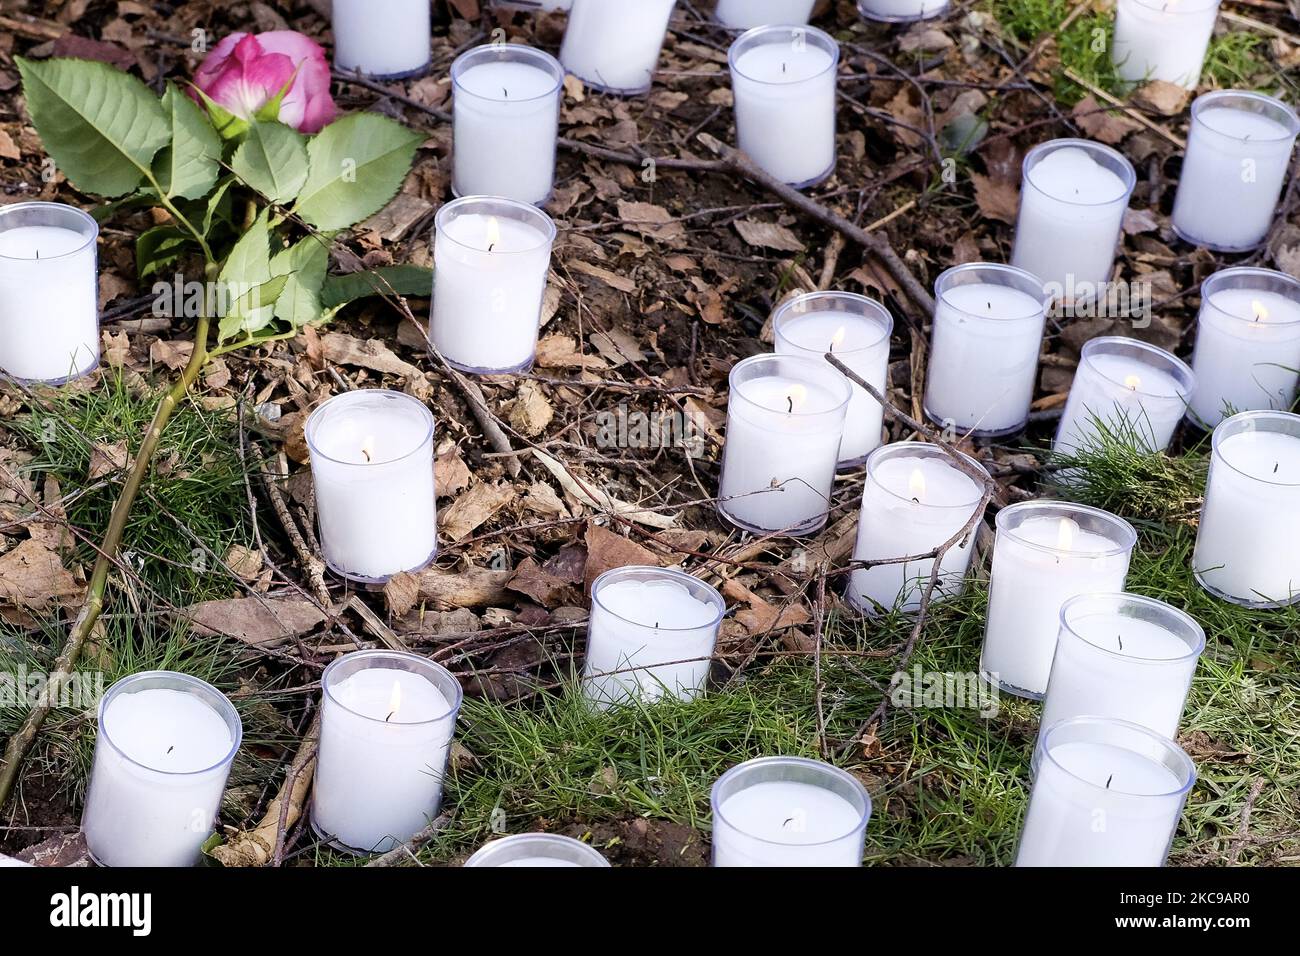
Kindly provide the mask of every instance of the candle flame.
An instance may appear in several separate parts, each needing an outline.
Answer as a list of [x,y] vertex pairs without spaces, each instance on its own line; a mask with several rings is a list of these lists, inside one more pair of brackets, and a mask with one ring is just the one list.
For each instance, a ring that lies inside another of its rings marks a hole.
[[840,326],[832,337],[830,345],[830,351],[834,351],[834,349],[842,344],[847,334],[847,330],[845,326]]
[[501,242],[501,230],[499,220],[494,216],[488,218],[486,229],[487,251],[492,252],[495,246]]
[[362,444],[361,453],[364,457],[368,464],[374,460],[374,451],[375,439],[371,436],[367,436]]
[[1079,530],[1078,524],[1072,519],[1063,517],[1060,521],[1058,527],[1058,549],[1063,550],[1071,550],[1073,546],[1076,535]]
[[1131,390],[1135,391],[1139,389],[1142,383],[1141,379],[1138,375],[1130,374],[1124,380],[1124,385]]
[[919,503],[924,500],[926,493],[926,483],[925,476],[918,467],[912,471],[909,480],[909,496],[915,501]]
[[399,713],[402,702],[402,694],[401,685],[398,681],[394,681],[389,706],[389,713],[385,720],[386,723]]
[[792,413],[806,402],[808,393],[806,388],[802,385],[796,384],[790,387],[787,397],[789,407],[788,411]]
[[1270,313],[1266,306],[1258,300],[1252,300],[1252,310],[1254,315],[1255,321],[1267,321],[1270,317]]

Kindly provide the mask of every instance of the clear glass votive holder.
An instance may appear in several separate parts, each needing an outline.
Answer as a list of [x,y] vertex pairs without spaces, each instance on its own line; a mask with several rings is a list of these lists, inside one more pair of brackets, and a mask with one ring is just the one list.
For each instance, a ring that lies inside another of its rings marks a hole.
[[98,367],[100,352],[97,256],[98,225],[90,215],[71,206],[47,202],[26,202],[0,206],[0,375],[25,383],[59,385],[90,373]]
[[735,364],[730,373],[727,427],[717,508],[722,517],[739,528],[759,534],[807,535],[819,530],[827,521],[847,409],[852,395],[848,380],[823,360],[770,354],[753,356]]
[[1034,780],[1015,859],[1016,867],[1158,867],[1165,864],[1187,796],[1196,781],[1196,769],[1188,755],[1171,740],[1144,726],[1109,718],[1082,715],[1045,727],[1037,743]]
[[859,867],[862,863],[866,828],[872,812],[871,798],[857,777],[826,763],[796,757],[764,757],[747,761],[729,769],[715,783],[711,791],[713,867]]
[[556,228],[550,217],[531,203],[491,196],[465,196],[442,206],[435,217],[434,278],[429,334],[431,344],[454,369],[473,374],[505,374],[529,370],[534,362]]
[[610,94],[628,96],[649,92],[676,0],[573,0],[559,56],[567,72],[579,78],[589,87]]
[[399,572],[420,570],[432,562],[437,552],[434,468],[434,419],[428,408],[415,397],[391,390],[359,389],[332,397],[311,413],[304,427],[309,450],[321,547],[328,568],[346,580],[367,584],[382,584]]
[[809,22],[816,0],[718,0],[713,19],[720,25],[731,30],[742,31],[773,24],[804,25]]
[[1216,597],[1239,605],[1256,608],[1282,607],[1300,600],[1300,415],[1279,411],[1251,411],[1226,419],[1213,431],[1211,461],[1192,565],[1199,584]]
[[321,730],[313,790],[311,824],[318,837],[335,848],[358,854],[387,851],[407,841],[435,819],[440,807],[446,768],[463,694],[458,679],[444,667],[416,654],[372,649],[343,655],[328,666],[322,676]]
[[1041,722],[1045,728],[1067,718],[1090,715],[1130,721],[1175,739],[1200,654],[1205,647],[1205,632],[1187,613],[1155,599],[1125,593],[1081,594],[1067,601],[1061,609],[1059,632]]
[[1022,189],[1011,264],[1040,278],[1049,297],[1071,305],[1098,299],[1110,279],[1116,251],[1122,238],[1122,222],[1136,183],[1136,172],[1130,160],[1111,147],[1087,139],[1063,138],[1042,143],[1030,150],[1023,163]]
[[905,23],[934,18],[944,15],[949,10],[950,0],[858,0],[858,10],[863,17],[869,20],[888,23]]
[[1129,522],[1104,510],[1068,502],[1042,499],[1016,503],[998,511],[989,585],[989,602],[980,665],[981,675],[987,682],[1012,695],[1040,701],[1046,693],[1059,631],[1062,606],[1074,596],[1088,592],[1119,591],[1124,587],[1137,534]]
[[359,73],[381,81],[408,79],[426,74],[431,63],[431,5],[425,0],[331,0],[332,32],[334,43],[334,66],[340,72],[350,74]]
[[1030,414],[1048,305],[1050,301],[1039,278],[1023,270],[999,264],[969,263],[946,270],[935,282],[935,308],[924,406],[928,418],[944,427],[954,426],[963,433],[982,438],[1000,437],[1022,431]]
[[586,697],[602,708],[635,700],[653,701],[665,696],[691,701],[706,689],[715,644],[727,605],[717,590],[700,579],[675,569],[628,565],[602,573],[593,583],[582,688]]
[[811,26],[769,25],[748,30],[731,44],[728,54],[738,145],[757,165],[778,180],[800,190],[821,183],[833,173],[836,165],[837,73],[840,55],[839,42],[824,32]]
[[1217,18],[1220,0],[1182,0],[1176,3],[1165,0],[1117,0],[1115,31],[1112,46],[1112,59],[1117,76],[1128,85],[1157,80],[1179,85],[1188,90],[1195,90],[1199,83],[1205,57]]
[[594,848],[578,840],[561,835],[540,833],[530,833],[504,837],[486,843],[465,862],[464,867],[610,867],[609,862]]
[[1192,120],[1172,216],[1172,228],[1185,242],[1222,252],[1246,252],[1261,246],[1267,236],[1289,173],[1290,159],[1300,127],[1300,120],[1292,107],[1266,94],[1236,90],[1218,90],[1197,97],[1191,107]]
[[124,677],[110,687],[98,704],[98,735],[82,824],[90,857],[101,867],[190,867],[200,862],[202,846],[213,831],[231,767],[242,740],[242,721],[229,699],[210,684],[188,675],[163,671],[147,671]]
[[[829,291],[802,294],[786,301],[773,312],[772,325],[775,353],[823,360],[828,351],[881,393],[885,394],[893,319],[887,308],[879,302],[858,294]],[[882,443],[883,406],[864,389],[850,380],[852,395],[846,413],[839,465],[841,469],[859,466]]]

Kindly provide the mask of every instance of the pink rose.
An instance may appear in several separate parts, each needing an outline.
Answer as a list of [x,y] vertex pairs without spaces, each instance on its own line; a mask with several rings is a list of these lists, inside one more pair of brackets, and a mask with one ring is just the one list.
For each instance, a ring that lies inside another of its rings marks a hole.
[[335,118],[337,109],[330,93],[330,69],[323,50],[316,42],[295,31],[272,31],[259,34],[235,33],[224,38],[208,55],[195,75],[195,86],[217,104],[241,120],[250,120],[292,80],[292,85],[280,103],[278,121],[308,135],[318,132]]

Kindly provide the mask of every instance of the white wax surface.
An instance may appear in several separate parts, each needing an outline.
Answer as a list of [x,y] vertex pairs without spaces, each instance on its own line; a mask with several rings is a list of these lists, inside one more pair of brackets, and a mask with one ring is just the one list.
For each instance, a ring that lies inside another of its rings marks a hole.
[[430,682],[417,674],[397,669],[374,668],[360,671],[333,687],[334,697],[351,711],[369,718],[395,724],[415,724],[445,716],[450,710],[450,704],[442,693]]
[[635,93],[649,89],[676,0],[573,0],[559,58],[566,70],[590,85],[616,92]]
[[863,14],[876,19],[887,21],[905,21],[922,19],[937,16],[949,6],[949,0],[859,0],[859,9]]
[[942,506],[974,505],[981,495],[981,488],[966,474],[947,462],[936,458],[919,456],[893,458],[880,464],[873,472],[874,479],[896,495],[909,500],[918,499],[921,505]]
[[1053,198],[1081,204],[1099,204],[1113,202],[1123,197],[1126,185],[1115,173],[1096,162],[1086,150],[1076,147],[1065,147],[1051,152],[1029,170],[1028,178],[1035,187]]
[[576,862],[549,857],[524,857],[499,864],[503,867],[579,867]]
[[854,833],[862,817],[854,806],[832,791],[810,784],[787,781],[770,781],[737,791],[719,806],[719,819],[714,821],[714,866],[858,866],[861,861],[861,839],[856,835],[851,839],[839,839]]
[[1272,291],[1248,288],[1225,288],[1211,294],[1201,307],[1192,366],[1198,379],[1190,408],[1198,420],[1211,429],[1223,419],[1226,409],[1240,411],[1290,408],[1300,379],[1300,302]]
[[1173,792],[1181,786],[1181,781],[1168,767],[1121,747],[1105,743],[1071,742],[1059,745],[1052,750],[1052,758],[1071,774],[1097,786],[1110,789],[1120,794],[1139,795],[1158,795]]
[[1035,385],[1045,314],[1044,299],[1001,284],[971,283],[946,288],[937,306],[932,334],[925,400],[926,412],[938,422],[981,433],[1002,433],[1022,426],[1027,419]]
[[116,696],[105,710],[101,732],[132,760],[151,769],[172,773],[190,773],[211,768],[227,756],[234,741],[224,720],[210,707],[194,695],[175,690],[156,688]]
[[1115,432],[1136,431],[1139,443],[1154,452],[1168,447],[1174,430],[1186,411],[1186,404],[1181,385],[1173,375],[1135,357],[1116,354],[1093,354],[1082,363],[1076,375],[1056,437],[1056,448],[1062,450],[1078,449],[1095,443],[1098,420]]
[[666,629],[696,628],[711,624],[718,615],[713,605],[696,599],[685,587],[671,580],[653,581],[623,580],[604,587],[600,593],[600,601],[606,609],[623,618],[642,625]]
[[719,0],[714,16],[717,21],[730,29],[745,30],[764,25],[800,25],[807,24],[816,0]]
[[50,259],[73,252],[86,245],[87,238],[78,231],[52,226],[25,226],[0,231],[0,257],[36,260]]
[[350,73],[356,71],[375,76],[394,76],[419,70],[429,64],[431,29],[430,6],[425,0],[333,0],[332,13],[335,65],[339,70]]
[[1175,0],[1160,9],[1138,0],[1118,0],[1116,12],[1116,23],[1112,54],[1117,74],[1125,81],[1133,83],[1155,80],[1173,83],[1193,91],[1198,85],[1204,59],[1217,17],[1218,3],[1203,5],[1204,9],[1193,9],[1197,3]]

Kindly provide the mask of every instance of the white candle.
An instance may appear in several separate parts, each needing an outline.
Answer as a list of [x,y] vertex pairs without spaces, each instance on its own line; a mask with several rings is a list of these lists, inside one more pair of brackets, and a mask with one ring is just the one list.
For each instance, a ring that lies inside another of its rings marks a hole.
[[442,206],[436,217],[435,275],[430,324],[430,342],[451,365],[463,371],[479,374],[501,374],[526,370],[534,361],[553,242],[557,231],[551,218],[530,204],[502,198],[469,195]]
[[530,833],[510,836],[488,842],[472,855],[465,863],[464,867],[610,867],[608,861],[592,847],[578,840],[555,834]]
[[565,69],[591,87],[614,94],[629,95],[643,93],[649,90],[676,0],[573,0],[559,58]]
[[232,763],[242,737],[242,724],[230,701],[207,683],[186,675],[157,671],[130,675],[111,686],[99,705],[99,733],[82,825],[89,852],[100,865],[116,867],[187,867],[198,863],[202,845],[211,835]]
[[12,857],[0,853],[0,868],[10,867],[11,868],[32,867],[32,864],[24,862]]
[[1040,700],[1046,691],[1060,624],[1061,610],[1066,601],[1081,593],[1122,591],[1137,535],[1132,526],[1121,518],[1095,508],[1063,502],[1040,500],[1016,503],[1001,510],[996,517],[997,532],[991,566],[988,612],[980,668],[985,679],[1008,693]]
[[[884,395],[893,323],[892,316],[882,304],[861,295],[836,292],[818,292],[800,295],[785,302],[774,313],[772,322],[776,354],[822,359],[828,351]],[[882,442],[883,408],[865,389],[850,381],[852,394],[846,414],[843,437],[839,455],[841,467],[860,463]]]
[[367,583],[381,583],[399,572],[417,570],[427,565],[436,554],[436,525],[433,459],[433,416],[420,401],[401,393],[374,388],[340,394],[326,401],[309,416],[304,430],[309,448],[322,550],[328,567],[346,579]]
[[714,15],[719,24],[732,30],[747,30],[755,27],[775,24],[796,25],[807,24],[817,0],[719,0]]
[[1131,163],[1114,149],[1084,139],[1058,139],[1038,145],[1026,156],[1012,264],[1042,279],[1051,295],[1069,302],[1091,299],[1110,278],[1116,248],[1120,240],[1123,217],[1137,178]]
[[907,22],[938,17],[948,10],[949,0],[858,0],[858,9],[862,16],[871,20],[885,22]]
[[835,170],[836,85],[839,50],[838,42],[820,30],[804,26],[764,26],[747,31],[730,46],[729,59],[739,148],[776,179],[802,189],[822,181]]
[[628,566],[605,572],[592,584],[592,601],[582,688],[587,698],[603,707],[632,700],[656,700],[665,695],[689,701],[704,691],[721,620],[727,606],[717,591],[700,580],[679,571],[649,567]]
[[1098,337],[1085,344],[1054,444],[1054,451],[1065,455],[1097,444],[1099,423],[1115,438],[1152,452],[1163,451],[1168,445],[1195,388],[1195,377],[1190,368],[1171,354],[1146,343],[1123,337]]
[[1140,725],[1106,718],[1078,717],[1045,728],[1037,744],[1034,782],[1015,860],[1018,867],[1039,866],[1081,867],[1088,866],[1162,866],[1169,852],[1187,794],[1196,781],[1195,766],[1175,743]]
[[810,534],[824,525],[827,519],[846,413],[852,393],[846,379],[824,361],[792,356],[758,355],[739,362],[731,371],[727,425],[718,506],[719,513],[734,525],[756,533]]
[[1192,566],[1200,583],[1214,595],[1237,604],[1261,607],[1289,604],[1300,598],[1300,469],[1300,416],[1283,412],[1254,411],[1242,413],[1224,421],[1213,431],[1211,463]]
[[1124,81],[1135,83],[1157,80],[1179,85],[1193,91],[1199,83],[1202,67],[1218,14],[1219,0],[1118,0],[1112,55],[1117,74]]
[[331,843],[357,852],[383,852],[410,839],[437,815],[443,788],[443,778],[462,695],[459,683],[448,670],[418,655],[379,650],[355,652],[338,658],[324,671],[321,733],[313,790],[312,825],[318,835]]
[[550,12],[557,11],[569,11],[573,0],[492,0],[492,6],[510,9],[518,9],[532,11]]
[[453,189],[457,196],[499,196],[540,205],[548,199],[553,189],[563,69],[550,54],[519,44],[487,44],[463,53],[452,65],[454,121],[454,166]]
[[428,0],[333,0],[332,23],[334,42],[334,62],[337,69],[346,73],[356,72],[382,79],[400,79],[423,73],[429,67],[431,39],[431,7]]
[[65,205],[33,202],[0,206],[0,373],[24,381],[58,383],[84,375],[95,368],[99,360],[97,284],[97,223],[85,213]]
[[856,777],[830,765],[802,758],[772,757],[747,761],[728,770],[714,785],[711,796],[713,815],[713,867],[854,867],[861,866],[866,829],[871,813],[871,799]]
[[1090,715],[1131,721],[1174,740],[1205,638],[1204,631],[1190,616],[1160,601],[1129,594],[1083,594],[1066,602],[1060,614],[1060,629],[1041,721],[1044,728],[1071,717]]
[[1263,94],[1226,90],[1200,95],[1192,104],[1192,122],[1173,211],[1172,228],[1187,242],[1219,251],[1234,252],[1252,250],[1263,242],[1272,223],[1288,173],[1291,153],[1300,127],[1300,121],[1291,107]]
[[1290,408],[1295,398],[1300,375],[1300,283],[1292,277],[1272,270],[1241,267],[1220,270],[1204,282],[1192,366],[1197,378],[1191,405],[1192,418],[1204,427],[1214,428],[1225,416],[1240,411]]
[[[923,555],[948,541],[969,521],[982,496],[983,489],[977,481],[956,466],[946,452],[937,445],[908,442],[878,448],[867,460],[865,485],[853,557],[855,561],[890,559]],[[934,565],[933,557],[881,565],[852,571],[845,597],[866,615],[897,608],[909,613],[917,610]],[[945,553],[933,599],[937,601],[960,594],[970,562],[974,532]],[[966,460],[986,474],[974,459]]]
[[948,270],[939,276],[935,288],[936,311],[934,318],[925,397],[925,412],[935,423],[981,437],[997,437],[1021,431],[1028,420],[1035,384],[1048,302],[1039,278],[1009,266],[969,263]]

